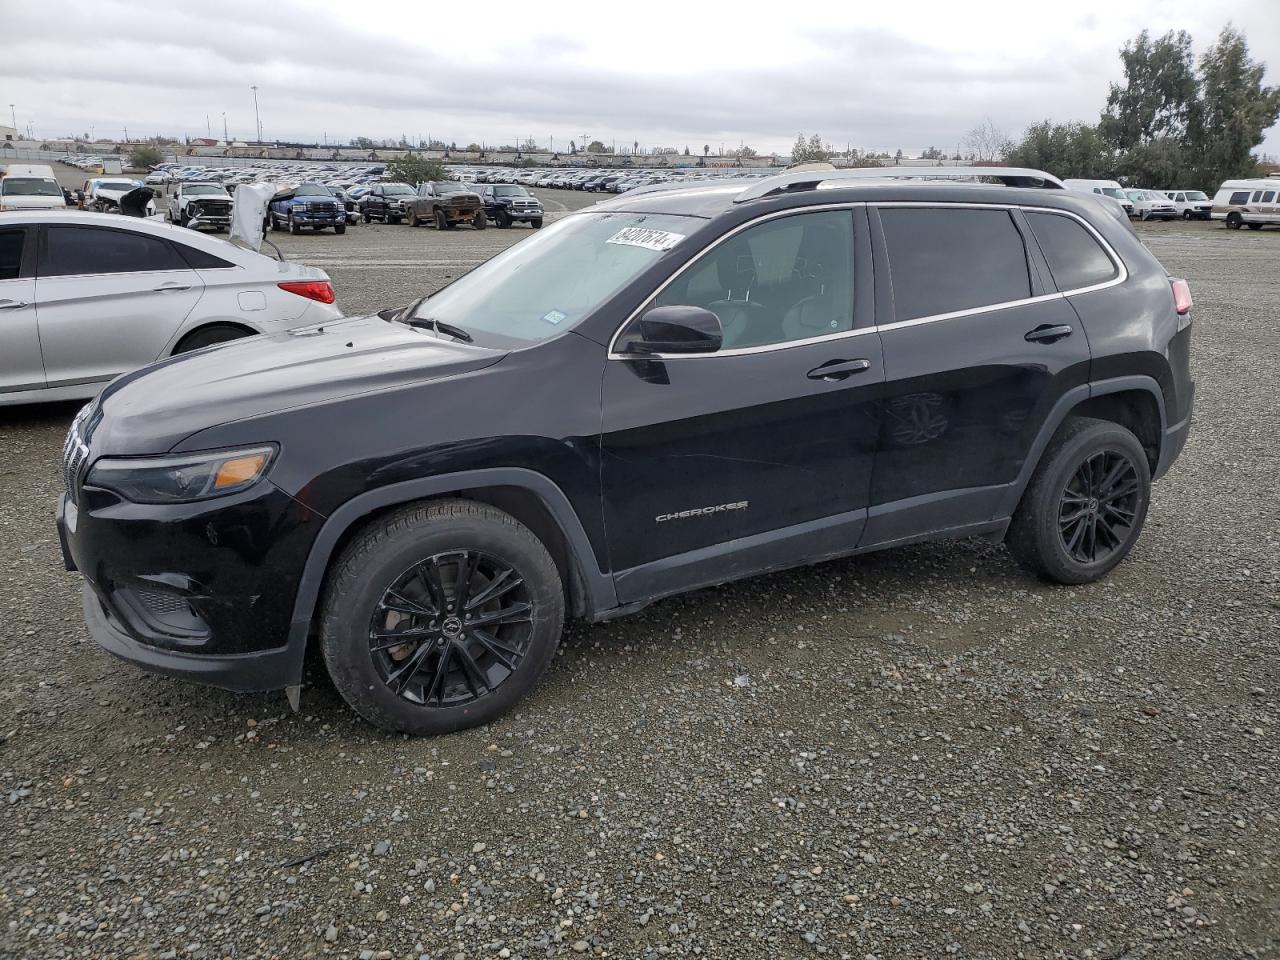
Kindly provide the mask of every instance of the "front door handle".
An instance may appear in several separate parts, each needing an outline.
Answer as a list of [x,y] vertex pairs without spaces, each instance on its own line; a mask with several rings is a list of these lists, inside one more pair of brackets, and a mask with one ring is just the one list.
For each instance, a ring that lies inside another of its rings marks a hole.
[[0,300],[0,310],[17,309],[28,306],[28,303],[24,301],[6,299],[4,300]]
[[871,362],[864,358],[849,360],[831,360],[811,370],[807,374],[808,379],[835,381],[845,379],[854,374],[866,371],[871,367]]
[[153,292],[159,292],[166,293],[186,291],[191,288],[191,284],[169,283],[165,283],[153,289]]
[[1072,335],[1073,327],[1065,324],[1055,325],[1042,324],[1025,334],[1024,339],[1029,342],[1051,343]]

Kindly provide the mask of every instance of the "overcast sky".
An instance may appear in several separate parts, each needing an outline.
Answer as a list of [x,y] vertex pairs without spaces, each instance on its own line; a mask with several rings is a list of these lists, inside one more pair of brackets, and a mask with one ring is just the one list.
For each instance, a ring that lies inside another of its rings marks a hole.
[[[39,137],[91,131],[97,136],[206,134],[206,119],[220,138],[223,112],[233,139],[253,136],[253,83],[258,85],[264,136],[277,139],[346,141],[359,135],[502,143],[528,137],[562,146],[582,138],[714,150],[744,141],[762,152],[787,152],[797,133],[818,131],[831,143],[913,154],[932,144],[951,151],[986,117],[1012,136],[1037,119],[1096,121],[1110,82],[1121,76],[1117,49],[1141,30],[1188,29],[1200,54],[1228,21],[1245,33],[1254,57],[1268,62],[1268,82],[1280,84],[1280,0],[1073,0],[1069,3],[984,4],[951,0],[871,4],[816,0],[804,4],[582,0],[437,4],[392,1],[162,0],[158,3],[1,0],[0,110],[9,124],[8,102],[14,102],[20,128],[30,122]],[[1280,130],[1272,128],[1262,150],[1280,155]]]

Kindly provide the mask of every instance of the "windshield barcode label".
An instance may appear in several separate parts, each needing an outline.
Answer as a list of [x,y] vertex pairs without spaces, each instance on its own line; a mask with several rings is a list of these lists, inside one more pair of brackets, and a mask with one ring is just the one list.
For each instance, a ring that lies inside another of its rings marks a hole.
[[636,227],[629,227],[620,230],[605,242],[611,243],[635,246],[660,252],[668,251],[683,239],[685,235],[659,230]]

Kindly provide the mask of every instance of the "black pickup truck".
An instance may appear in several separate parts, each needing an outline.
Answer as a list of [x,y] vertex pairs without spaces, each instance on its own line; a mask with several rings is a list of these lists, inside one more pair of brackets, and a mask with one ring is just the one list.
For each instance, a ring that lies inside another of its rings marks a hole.
[[479,187],[487,219],[495,222],[499,228],[507,228],[516,222],[528,222],[533,229],[542,228],[544,213],[540,201],[534,197],[522,185],[504,184],[490,184]]

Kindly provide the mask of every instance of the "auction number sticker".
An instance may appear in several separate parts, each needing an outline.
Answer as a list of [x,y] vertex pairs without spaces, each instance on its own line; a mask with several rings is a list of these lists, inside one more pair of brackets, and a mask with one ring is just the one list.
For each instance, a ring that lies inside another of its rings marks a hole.
[[628,227],[620,230],[605,242],[610,243],[635,246],[660,252],[668,251],[685,238],[685,235],[666,231],[639,227]]

